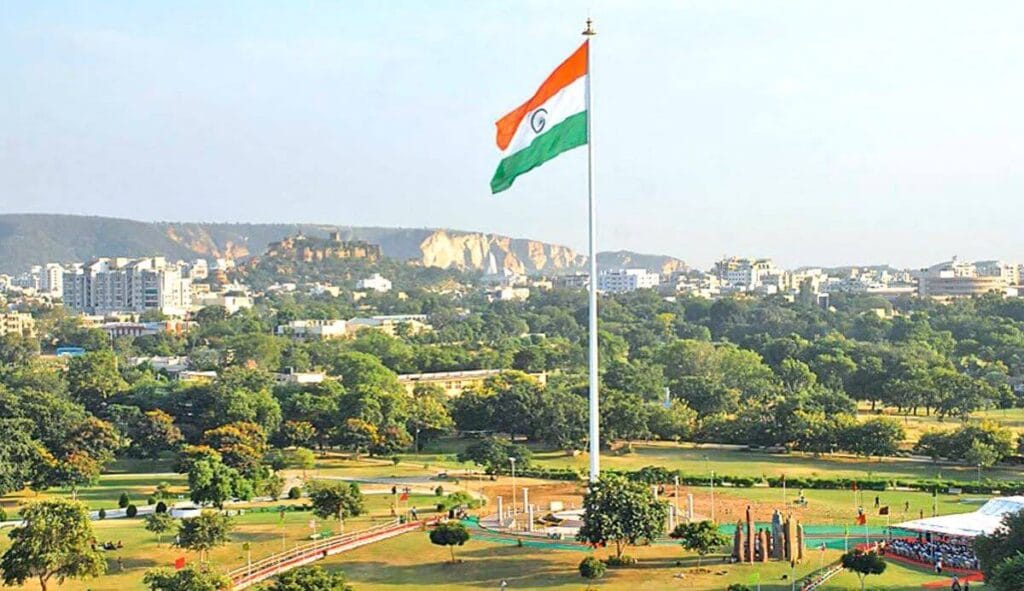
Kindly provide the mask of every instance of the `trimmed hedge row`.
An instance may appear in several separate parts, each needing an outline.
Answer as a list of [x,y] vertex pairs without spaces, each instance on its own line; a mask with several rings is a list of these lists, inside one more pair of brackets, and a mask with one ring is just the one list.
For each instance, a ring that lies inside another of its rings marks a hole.
[[[1024,494],[1024,480],[1000,481],[986,479],[981,482],[938,479],[899,479],[869,478],[789,477],[785,479],[786,487],[828,490],[851,490],[855,484],[861,490],[882,491],[895,488],[903,488],[924,492],[945,492],[950,489],[959,489],[965,494]],[[647,466],[635,471],[607,470],[603,472],[618,474],[632,480],[649,484],[672,484],[677,476],[680,484],[692,486],[706,486],[711,482],[708,475],[685,474],[680,471],[657,466]],[[586,476],[583,472],[570,468],[550,468],[530,467],[521,470],[517,469],[517,476],[566,481],[584,480]],[[783,485],[782,477],[756,478],[715,474],[715,484],[740,488],[763,486],[780,489]]]

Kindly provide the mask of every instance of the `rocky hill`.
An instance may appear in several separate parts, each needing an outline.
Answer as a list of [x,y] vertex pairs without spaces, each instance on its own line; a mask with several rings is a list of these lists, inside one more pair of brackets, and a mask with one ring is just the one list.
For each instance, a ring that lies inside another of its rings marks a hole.
[[[226,258],[240,260],[263,253],[270,243],[301,232],[309,236],[326,237],[330,231],[338,230],[343,240],[361,240],[380,245],[384,256],[435,267],[485,271],[491,266],[528,274],[555,274],[575,272],[585,267],[586,257],[564,246],[537,241],[490,234],[443,229],[413,229],[341,226],[318,224],[283,224],[144,222],[114,218],[42,214],[0,214],[0,272],[15,273],[40,263],[84,261],[99,256],[163,255],[172,258]],[[682,261],[672,257],[620,251],[599,254],[598,263],[604,267],[637,266],[668,273],[686,267]]]

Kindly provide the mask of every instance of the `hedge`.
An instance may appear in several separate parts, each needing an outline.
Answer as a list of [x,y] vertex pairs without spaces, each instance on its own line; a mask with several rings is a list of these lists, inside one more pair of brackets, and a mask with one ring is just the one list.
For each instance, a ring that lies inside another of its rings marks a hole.
[[[898,487],[923,492],[944,492],[952,488],[959,488],[962,492],[970,494],[1024,494],[1024,480],[1004,481],[986,479],[981,482],[931,479],[903,479],[831,477],[787,477],[784,484],[790,488],[833,490],[851,490],[855,483],[859,490],[881,491]],[[711,480],[707,474],[688,474],[658,466],[647,466],[634,471],[604,470],[605,473],[619,474],[631,480],[648,484],[672,484],[677,476],[680,484],[691,486],[707,486]],[[570,468],[551,468],[530,467],[516,470],[517,476],[529,477],[552,480],[573,481],[584,480],[586,476],[583,472]],[[780,489],[783,485],[782,476],[761,478],[715,474],[715,484],[747,489],[756,486],[766,486]]]

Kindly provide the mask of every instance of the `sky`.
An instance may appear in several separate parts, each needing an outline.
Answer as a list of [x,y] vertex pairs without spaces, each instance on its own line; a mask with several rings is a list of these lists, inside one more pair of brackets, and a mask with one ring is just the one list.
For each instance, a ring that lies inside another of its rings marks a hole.
[[518,179],[511,190],[492,197],[487,186],[498,161],[493,122],[528,98],[550,71],[576,48],[588,13],[599,32],[592,45],[593,124],[599,249],[671,254],[703,268],[724,255],[773,257],[781,266],[891,263],[918,268],[947,258],[1024,260],[1024,35],[1024,2],[724,0],[690,1],[265,1],[84,2],[5,0],[0,9],[0,212],[53,212],[178,221],[305,222],[476,230],[565,244],[581,250],[586,246],[586,149],[575,150]]

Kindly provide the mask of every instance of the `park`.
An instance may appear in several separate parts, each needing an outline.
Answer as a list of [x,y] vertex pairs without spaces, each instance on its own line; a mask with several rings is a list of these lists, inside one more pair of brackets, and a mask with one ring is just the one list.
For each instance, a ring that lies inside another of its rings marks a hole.
[[[420,454],[402,454],[397,461],[333,453],[318,457],[311,470],[283,472],[289,482],[339,481],[358,482],[365,496],[365,513],[355,517],[322,519],[303,509],[307,499],[280,499],[229,504],[233,525],[229,542],[211,549],[207,560],[225,572],[319,538],[378,527],[415,509],[423,528],[326,558],[316,564],[330,570],[340,570],[355,589],[397,589],[414,585],[462,589],[494,588],[503,580],[511,588],[579,589],[581,582],[576,566],[586,555],[610,556],[609,548],[593,549],[564,536],[557,540],[542,535],[544,507],[580,508],[586,483],[524,476],[491,476],[459,460],[455,451],[466,444],[459,440],[438,440]],[[970,474],[969,467],[939,466],[897,458],[885,460],[792,456],[688,445],[635,442],[631,454],[609,455],[608,466],[629,471],[655,462],[688,473],[719,474],[714,490],[707,484],[662,487],[662,497],[683,508],[690,497],[696,522],[714,516],[725,534],[749,506],[761,523],[778,507],[795,516],[808,531],[804,558],[797,565],[784,561],[748,564],[730,562],[728,543],[701,556],[664,535],[627,550],[638,561],[635,567],[610,568],[596,584],[601,589],[721,589],[733,584],[777,590],[795,588],[838,561],[846,548],[885,538],[887,518],[873,515],[865,526],[855,524],[856,508],[864,505],[876,514],[874,496],[891,509],[892,524],[926,513],[944,515],[974,511],[992,495],[890,490],[808,489],[730,485],[729,479],[778,474],[785,469],[791,482],[804,476],[905,479],[934,477],[940,467],[949,479]],[[182,558],[190,565],[200,557],[146,531],[144,517],[95,519],[93,523],[96,539],[117,545],[104,553],[108,571],[99,578],[65,582],[60,588],[102,591],[140,587],[146,570],[171,565]],[[79,490],[76,497],[93,510],[116,511],[121,494],[142,506],[161,487],[168,503],[187,502],[188,483],[166,463],[125,460],[115,463],[96,485]],[[470,539],[453,550],[454,565],[447,551],[430,543],[428,522],[448,515],[437,504],[454,493],[465,493],[459,499],[481,499],[482,505],[465,513]],[[907,590],[950,580],[930,572],[928,566],[892,561],[883,574],[871,578],[872,588]],[[513,529],[480,526],[495,513],[498,496],[509,510],[524,513],[524,489],[536,509],[536,533],[528,532],[522,517]],[[537,452],[535,464],[552,468],[572,467],[582,458],[557,452]],[[49,492],[7,495],[2,501],[10,516],[19,504],[67,494]],[[827,589],[858,589],[857,576],[845,571],[830,579]]]

